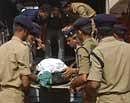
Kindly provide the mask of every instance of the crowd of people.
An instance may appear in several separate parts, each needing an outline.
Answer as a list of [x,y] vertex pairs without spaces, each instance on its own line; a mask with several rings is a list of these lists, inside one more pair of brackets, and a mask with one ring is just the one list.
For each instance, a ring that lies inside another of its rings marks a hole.
[[[39,9],[28,9],[24,11],[19,15],[15,17],[13,27],[14,34],[12,39],[0,46],[0,96],[0,103],[29,103],[28,99],[29,87],[32,81],[37,81],[37,76],[31,72],[35,70],[35,65],[39,63],[34,63],[37,58],[37,55],[41,54],[45,54],[43,59],[52,58],[57,58],[64,61],[64,43],[65,43],[75,50],[76,57],[75,62],[71,65],[67,67],[63,73],[64,78],[68,79],[70,82],[70,91],[81,95],[82,101],[78,103],[130,103],[130,69],[129,71],[130,66],[129,62],[130,58],[129,52],[130,48],[130,44],[127,41],[129,35],[127,27],[124,25],[119,23],[118,19],[114,16],[109,14],[98,14],[88,5],[83,3],[77,2],[73,2],[62,1],[59,6],[44,4],[39,7]],[[59,44],[58,45],[58,51],[55,44],[55,43]],[[55,55],[53,51],[57,51]]]

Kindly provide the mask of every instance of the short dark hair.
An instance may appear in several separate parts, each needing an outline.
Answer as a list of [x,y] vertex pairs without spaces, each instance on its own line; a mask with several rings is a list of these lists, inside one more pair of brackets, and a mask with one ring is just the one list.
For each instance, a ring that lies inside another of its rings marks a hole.
[[13,30],[14,32],[17,31],[27,30],[24,26],[18,23],[14,23],[13,26]]
[[111,26],[102,26],[98,28],[98,35],[104,37],[108,36],[112,36],[113,34],[113,27]]
[[119,24],[118,25],[114,25],[114,29],[113,30],[116,35],[120,37],[124,38],[125,35],[128,34],[128,28],[126,26]]

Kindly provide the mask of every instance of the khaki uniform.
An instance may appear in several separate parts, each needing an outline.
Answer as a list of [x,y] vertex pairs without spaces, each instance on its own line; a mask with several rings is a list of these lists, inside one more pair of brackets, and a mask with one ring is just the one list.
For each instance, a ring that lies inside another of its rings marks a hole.
[[28,46],[29,50],[29,60],[30,68],[32,66],[33,62],[33,58],[32,45],[27,41],[23,43],[27,46]]
[[[77,54],[76,58],[77,56],[77,60],[79,67],[78,65],[79,69],[79,74],[88,74],[89,73],[90,63],[90,54],[95,47],[96,47],[97,43],[93,38],[88,38],[90,39],[86,39],[83,43],[81,47],[77,48],[76,53],[77,51],[76,55]],[[83,103],[89,103],[85,101],[89,101],[87,99],[88,95],[86,95],[86,94],[85,87],[82,91]],[[81,85],[81,87],[83,86],[85,85]]]
[[85,48],[79,48],[78,52],[77,52],[79,64],[79,73],[81,74],[86,73],[84,74],[88,74],[89,70],[90,63],[90,59],[89,56],[92,50],[96,47],[97,43],[96,42],[93,38],[88,38],[90,39],[86,39],[83,43],[82,46]]
[[22,41],[18,38],[14,36],[11,40],[4,44],[0,47],[0,79],[0,103],[23,103],[23,93],[21,89],[22,82],[20,78],[20,75],[28,75],[30,74],[29,63],[29,51],[28,47],[24,45]]
[[129,56],[130,50],[130,44],[124,43],[126,42],[116,40],[113,36],[111,36],[103,39],[95,49],[93,52],[103,61],[105,67],[101,68],[100,62],[92,55],[90,59],[91,59],[92,63],[89,74],[88,79],[89,80],[99,81],[100,82],[100,86],[98,90],[98,99],[97,103],[130,103],[130,65],[130,54]]
[[92,17],[96,15],[96,11],[95,13],[94,9],[92,9],[89,5],[82,3],[77,2],[75,3],[71,3],[71,6],[73,10],[73,12],[78,14],[79,16],[84,17]]

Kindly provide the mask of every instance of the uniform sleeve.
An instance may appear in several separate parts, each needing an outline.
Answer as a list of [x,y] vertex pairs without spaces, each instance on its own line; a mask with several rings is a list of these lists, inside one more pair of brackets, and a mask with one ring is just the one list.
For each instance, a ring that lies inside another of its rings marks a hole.
[[79,68],[80,66],[79,73],[81,74],[86,73],[84,74],[88,74],[89,70],[90,62],[89,58],[89,54],[82,48],[80,48],[78,52],[79,62]]
[[[102,76],[103,68],[102,69],[100,62],[96,59],[98,58],[95,58],[92,54],[90,57],[91,65],[89,73],[87,80],[100,81],[102,80]],[[100,51],[99,53],[99,50],[95,50],[93,51],[103,62],[103,57]]]
[[29,66],[30,68],[29,63],[29,48],[27,47],[23,48],[22,50],[22,48],[18,51],[17,56],[18,67],[21,75],[30,75],[31,73],[30,69]]
[[77,12],[78,12],[80,16],[85,17],[91,17],[95,15],[96,13],[90,6],[86,5],[82,5],[78,7]]

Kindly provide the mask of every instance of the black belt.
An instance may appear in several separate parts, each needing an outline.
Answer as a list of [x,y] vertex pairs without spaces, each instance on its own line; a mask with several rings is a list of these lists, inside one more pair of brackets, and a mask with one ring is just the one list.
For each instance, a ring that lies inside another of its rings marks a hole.
[[20,90],[20,87],[13,86],[9,85],[0,85],[0,90],[8,88],[12,88]]

